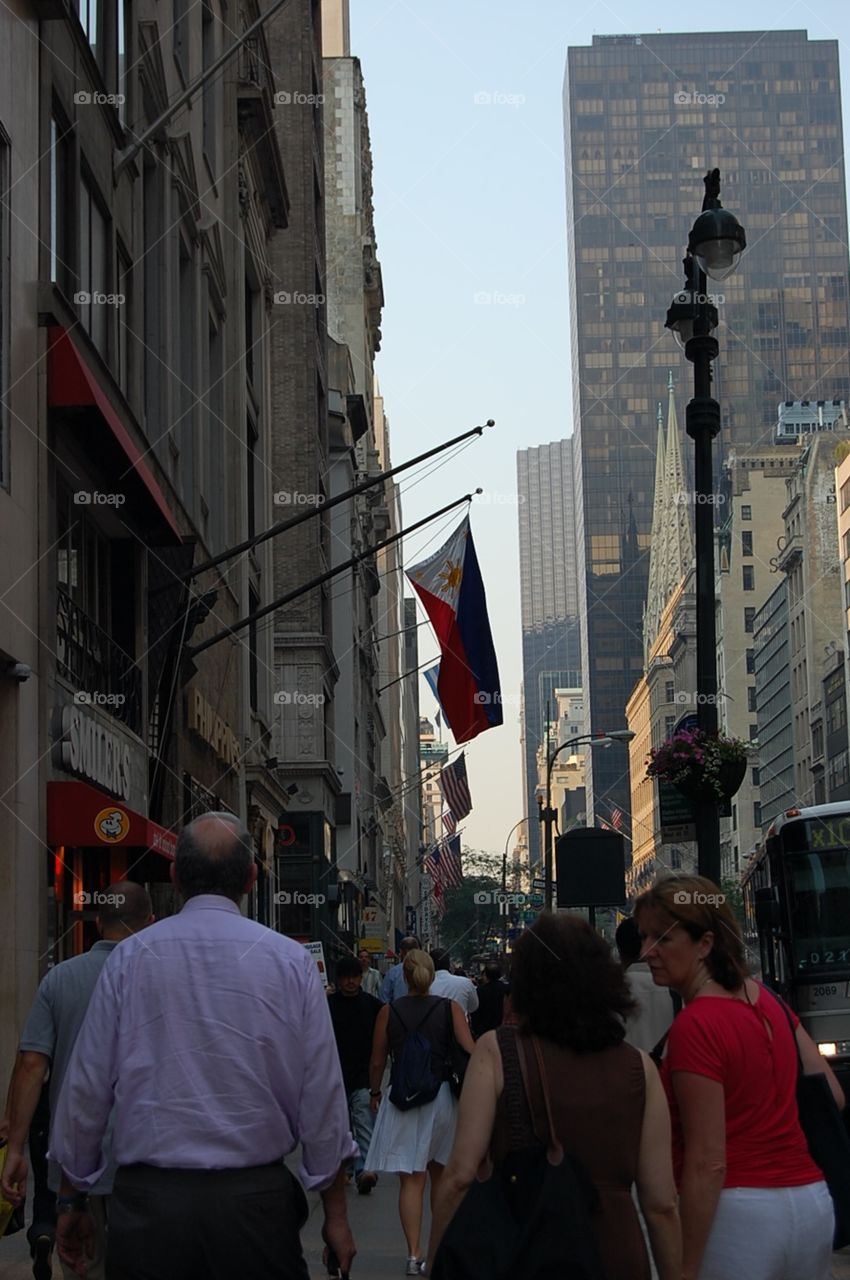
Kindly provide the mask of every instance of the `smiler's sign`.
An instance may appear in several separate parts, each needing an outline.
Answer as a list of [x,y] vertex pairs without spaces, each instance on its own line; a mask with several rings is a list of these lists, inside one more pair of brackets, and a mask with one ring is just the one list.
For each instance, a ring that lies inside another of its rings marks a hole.
[[61,708],[61,729],[57,744],[62,768],[92,781],[126,802],[130,802],[132,778],[130,745],[120,736],[110,731],[81,706],[67,705]]

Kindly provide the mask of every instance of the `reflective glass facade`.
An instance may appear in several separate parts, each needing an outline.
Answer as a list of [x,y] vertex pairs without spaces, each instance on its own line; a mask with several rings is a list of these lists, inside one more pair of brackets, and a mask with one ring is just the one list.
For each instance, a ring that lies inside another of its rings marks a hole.
[[[588,725],[595,731],[623,725],[627,697],[642,672],[641,623],[646,591],[656,440],[655,405],[664,398],[668,367],[675,369],[682,404],[692,395],[692,371],[663,324],[673,294],[682,288],[682,259],[690,227],[701,209],[704,173],[713,166],[721,169],[721,202],[735,212],[747,231],[748,246],[737,275],[713,287],[718,296],[720,354],[714,382],[723,424],[715,459],[771,440],[778,401],[848,397],[847,227],[837,41],[810,41],[804,31],[594,37],[592,46],[569,49],[564,94],[575,430],[578,546],[587,571],[578,577]],[[629,781],[622,753],[611,750],[593,757],[589,785],[596,815],[606,817],[612,800],[628,812]],[[693,463],[688,441],[685,465]]]
[[578,583],[580,559],[576,551],[572,438],[517,452],[517,477],[523,665],[524,758],[528,846],[531,865],[539,859],[540,835],[536,801],[537,753],[545,732],[547,702],[556,718],[555,689],[581,687],[578,615]]

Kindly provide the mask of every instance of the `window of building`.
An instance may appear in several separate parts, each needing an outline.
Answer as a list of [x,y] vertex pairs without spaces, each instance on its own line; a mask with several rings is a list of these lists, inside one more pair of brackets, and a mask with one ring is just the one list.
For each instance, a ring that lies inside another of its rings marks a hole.
[[824,745],[824,730],[822,721],[819,721],[812,726],[812,751],[813,759],[817,760],[823,755]]
[[841,512],[845,511],[850,503],[850,478],[842,485],[840,492]]
[[50,159],[50,279],[67,294],[71,293],[73,258],[71,231],[74,225],[72,193],[73,155],[72,132],[62,118],[55,114],[51,119]]
[[249,383],[253,384],[255,368],[255,362],[254,343],[255,339],[254,330],[255,294],[247,277],[244,284],[244,343],[246,367],[246,376]]
[[756,712],[756,690],[754,686],[749,686],[747,690],[748,711],[752,712]]
[[845,607],[850,609],[850,579],[844,583]]
[[743,504],[741,507],[741,521],[750,521],[752,518],[752,510],[751,505]]
[[143,341],[144,375],[143,384],[146,433],[163,459],[167,456],[167,430],[162,406],[166,367],[163,348],[164,312],[164,272],[166,227],[163,206],[163,170],[159,161],[145,157],[143,178],[143,237],[146,248],[142,258],[143,282]]
[[732,829],[737,831],[738,827],[737,818],[737,805],[733,804],[731,808]]
[[117,377],[119,385],[127,398],[130,394],[130,336],[132,292],[132,264],[129,255],[121,244],[117,245],[117,290],[119,301],[116,307],[117,333],[116,355],[117,359]]
[[744,565],[742,568],[742,583],[744,591],[753,591],[755,587],[754,565]]
[[850,767],[848,763],[848,751],[845,749],[836,755],[829,761],[828,770],[828,784],[830,795],[837,789],[845,785],[850,779]]
[[113,303],[106,301],[109,294],[109,226],[102,204],[88,175],[84,171],[80,181],[79,226],[79,289],[75,297],[82,325],[86,330],[103,358],[107,358],[109,322]]
[[761,802],[755,801],[753,804],[753,825],[756,829],[761,828],[762,822],[762,812],[761,814],[762,807]]
[[246,444],[246,467],[248,534],[249,538],[254,538],[256,527],[256,449],[258,437],[257,428],[249,416],[247,421]]
[[10,145],[6,134],[0,128],[0,485],[8,485],[8,418],[7,395],[9,383],[9,247],[10,225],[9,213],[10,161]]
[[754,630],[754,619],[756,611],[755,608],[744,608],[744,629],[747,634],[752,634]]
[[827,732],[830,736],[841,729],[846,725],[846,704],[845,699],[843,696],[828,704],[827,709]]
[[[220,90],[221,76],[213,76],[205,80],[202,92],[202,118],[203,150],[208,165],[212,173],[216,173],[217,147],[216,125],[218,97]],[[202,65],[205,74],[216,58],[216,28],[215,13],[212,0],[204,0],[201,7],[202,21]]]
[[665,703],[673,703],[675,699],[675,682],[671,680],[665,681]]
[[749,741],[753,742],[758,740],[758,725],[752,722],[749,726]]
[[249,680],[250,706],[252,710],[256,712],[259,706],[258,630],[258,625],[255,615],[260,607],[260,600],[253,588],[249,588],[249,614],[251,618],[249,625]]
[[184,82],[188,81],[189,75],[188,30],[188,13],[187,0],[174,0],[173,7],[173,51],[174,57]]
[[665,740],[670,739],[674,733],[676,721],[676,716],[665,716]]
[[751,784],[754,788],[760,786],[760,771],[758,767],[753,767],[751,770]]
[[131,15],[129,7],[131,0],[116,0],[117,48],[117,82],[118,98],[117,109],[119,122],[126,127],[128,104],[127,99],[129,90],[130,78],[127,74],[128,62],[127,33],[131,26]]
[[749,647],[746,651],[746,674],[754,674],[755,669],[754,658],[754,649]]
[[850,559],[850,528],[845,533],[843,538],[844,558],[846,559]]
[[103,69],[103,60],[105,48],[103,25],[103,0],[78,0],[78,11],[79,19],[98,65]]
[[753,534],[751,530],[747,530],[741,533],[742,556],[753,556]]

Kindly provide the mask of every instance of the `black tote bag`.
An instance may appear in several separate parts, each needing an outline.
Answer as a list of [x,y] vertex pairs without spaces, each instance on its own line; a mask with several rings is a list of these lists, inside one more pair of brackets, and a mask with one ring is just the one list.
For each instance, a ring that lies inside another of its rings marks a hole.
[[[598,1196],[582,1167],[565,1153],[555,1134],[547,1083],[539,1043],[533,1042],[548,1124],[548,1144],[520,1145],[529,1138],[519,1125],[515,1107],[508,1110],[511,1145],[518,1144],[494,1170],[490,1180],[473,1182],[446,1230],[434,1260],[431,1280],[550,1280],[554,1277],[569,1276],[571,1280],[605,1280],[590,1221],[591,1214],[598,1204]],[[523,1072],[525,1091],[534,1114],[521,1038],[517,1037],[516,1044]]]
[[822,1171],[833,1201],[835,1216],[834,1249],[843,1248],[850,1243],[850,1141],[840,1112],[830,1089],[826,1075],[820,1072],[806,1073],[790,1014],[784,1002],[779,1000],[794,1038],[798,1064],[797,1098],[800,1123],[806,1138],[812,1158]]

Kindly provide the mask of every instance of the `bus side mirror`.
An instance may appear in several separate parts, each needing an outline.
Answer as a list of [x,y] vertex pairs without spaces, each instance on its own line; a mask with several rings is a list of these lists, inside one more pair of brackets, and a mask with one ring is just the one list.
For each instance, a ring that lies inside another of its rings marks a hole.
[[780,927],[781,919],[779,904],[774,895],[773,889],[769,887],[764,887],[755,890],[755,913],[756,925],[759,932]]

